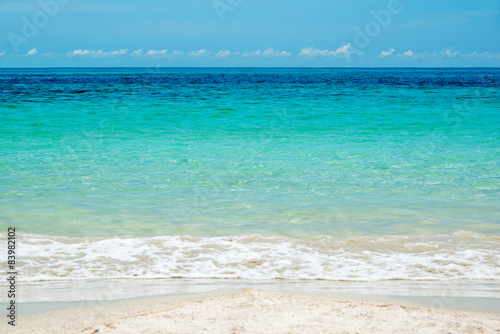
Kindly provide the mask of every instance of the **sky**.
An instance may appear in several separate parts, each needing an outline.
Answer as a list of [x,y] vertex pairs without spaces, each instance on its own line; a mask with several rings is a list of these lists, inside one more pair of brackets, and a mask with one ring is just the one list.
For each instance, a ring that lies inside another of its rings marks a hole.
[[129,67],[213,66],[354,67],[457,67],[500,66],[500,0],[227,0],[0,0],[0,67]]

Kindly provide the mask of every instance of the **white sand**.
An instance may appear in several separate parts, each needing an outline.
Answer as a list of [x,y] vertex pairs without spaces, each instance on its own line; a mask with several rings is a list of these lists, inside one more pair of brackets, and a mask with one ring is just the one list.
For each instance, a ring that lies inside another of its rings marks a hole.
[[[223,291],[201,294],[189,297],[170,297],[139,299],[106,304],[100,303],[86,307],[22,317],[18,319],[14,333],[264,333],[500,333],[500,315],[492,313],[464,312],[445,310],[434,310],[419,306],[380,302],[347,301],[331,298],[246,289],[238,292]],[[11,331],[5,320],[0,326],[0,332]]]

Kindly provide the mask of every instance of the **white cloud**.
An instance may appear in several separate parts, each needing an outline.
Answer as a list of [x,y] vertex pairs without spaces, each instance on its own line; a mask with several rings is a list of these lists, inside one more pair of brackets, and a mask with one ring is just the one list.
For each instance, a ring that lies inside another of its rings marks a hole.
[[76,56],[74,55],[82,56],[89,55],[91,52],[94,53],[96,52],[93,50],[87,50],[77,49],[79,50],[74,50],[70,52],[67,53],[68,56]]
[[[351,48],[351,43],[350,43],[338,48],[334,53],[335,56],[348,56],[352,53]],[[363,53],[358,53],[361,54]]]
[[493,54],[489,52],[477,53],[479,52],[471,52],[473,53],[464,54],[463,57],[466,58],[487,58],[485,59],[495,58],[500,59],[500,54]]
[[128,49],[119,49],[121,50],[109,51],[104,51],[100,50],[91,55],[91,57],[95,58],[102,57],[114,57],[122,55],[125,55],[128,51]]
[[114,57],[122,55],[125,55],[128,51],[128,49],[123,49],[111,51],[94,50],[82,49],[76,49],[78,50],[74,50],[67,53],[67,56],[71,57],[76,56],[88,56],[88,55],[93,58],[108,57]]
[[387,57],[388,56],[392,54],[393,54],[393,53],[395,50],[396,49],[392,48],[387,51],[382,51],[379,56],[381,58]]
[[[353,52],[353,51],[351,47],[351,43],[339,47],[337,50],[329,50],[325,49],[323,50],[311,47],[302,49],[299,55],[303,56],[316,57],[321,57],[328,56],[339,57],[341,56],[346,57],[350,56]],[[360,55],[364,54],[362,52],[360,53],[358,52],[359,56]]]
[[139,56],[141,55],[143,51],[142,49],[139,49],[134,51],[130,54],[133,56]]
[[461,54],[460,53],[459,51],[453,51],[450,49],[446,49],[442,51],[441,50],[441,54],[447,57],[455,57]]
[[226,51],[220,50],[222,51],[217,52],[215,56],[218,57],[226,57],[230,55],[231,53],[230,51]]
[[272,56],[287,57],[291,55],[292,54],[286,51],[276,51],[272,48],[266,49],[263,53],[264,56]]
[[[196,57],[207,56],[213,56],[223,58],[231,56],[254,57],[288,57],[293,54],[287,51],[274,50],[272,47],[265,50],[258,50],[251,52],[245,52],[222,50],[217,51],[213,53],[205,49],[190,52],[186,52],[175,50],[169,53],[167,49],[159,50],[152,49],[147,51],[139,49],[133,51],[129,54],[134,57],[145,56],[155,57],[180,56],[187,55]],[[486,60],[489,59],[500,59],[500,53],[482,52],[475,51],[467,53],[449,48],[440,51],[426,52],[415,52],[411,50],[396,54],[394,47],[388,50],[382,51],[377,56],[383,58],[390,56],[413,60],[422,59],[442,59],[453,58],[469,60],[478,59]],[[310,47],[302,49],[298,55],[308,57],[343,57],[348,58],[354,54],[360,56],[364,53],[352,47],[350,43],[340,46],[335,50],[321,49]],[[65,54],[69,57],[90,57],[94,58],[117,57],[128,54],[128,49],[111,50],[107,51],[87,49],[76,49]],[[49,52],[43,53],[39,53],[37,49],[33,48],[25,54],[28,55],[37,55],[47,57],[57,57],[62,55]],[[0,55],[4,57],[7,53],[4,50]]]
[[7,52],[0,52],[0,56],[4,56],[6,53]]
[[243,52],[242,55],[243,57],[252,56],[257,56],[261,54],[263,52],[260,50],[256,50],[258,51],[250,52]]
[[168,51],[167,49],[159,50],[155,50],[151,49],[153,50],[148,50],[146,53],[146,55],[151,56],[166,56]]
[[[414,52],[410,50],[407,51],[396,55],[398,57],[406,58],[411,59],[430,59],[439,57],[440,55],[437,51],[431,52]],[[442,52],[441,55],[442,57]]]
[[263,51],[259,50],[251,52],[246,52],[242,54],[244,57],[249,56],[253,56],[260,57],[258,56],[273,57],[287,57],[291,55],[291,53],[286,51],[281,51],[275,50],[272,48],[270,48]]
[[211,54],[210,52],[205,49],[200,49],[202,50],[194,51],[191,52],[187,55],[192,56],[207,56]]
[[325,56],[331,51],[327,50],[322,50],[311,47],[307,48],[303,48],[300,53],[299,55],[304,56],[309,56],[313,57],[320,56]]
[[480,57],[480,53],[479,55],[477,52],[474,52],[470,53],[464,54],[464,57],[474,57],[472,58],[477,57],[475,58]]

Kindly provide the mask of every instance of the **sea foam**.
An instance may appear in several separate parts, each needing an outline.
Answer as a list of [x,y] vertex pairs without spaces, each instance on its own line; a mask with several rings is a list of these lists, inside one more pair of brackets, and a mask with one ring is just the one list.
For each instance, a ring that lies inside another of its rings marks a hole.
[[304,240],[254,234],[248,235],[215,237],[167,236],[149,237],[77,238],[37,235],[21,235],[18,240],[19,250],[17,267],[20,281],[105,279],[112,278],[210,278],[338,280],[356,281],[413,280],[500,279],[500,238],[475,235],[463,232],[447,236],[402,236],[335,238],[329,237]]

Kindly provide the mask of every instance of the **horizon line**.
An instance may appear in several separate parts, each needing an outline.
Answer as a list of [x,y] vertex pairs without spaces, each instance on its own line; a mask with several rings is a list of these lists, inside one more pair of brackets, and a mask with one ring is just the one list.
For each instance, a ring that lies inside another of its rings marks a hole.
[[500,66],[352,66],[350,67],[344,66],[272,66],[49,66],[45,67],[0,67],[0,70],[9,69],[83,69],[98,68],[119,69],[128,68],[132,69],[145,68],[194,68],[231,69],[258,68],[279,69],[500,69]]

